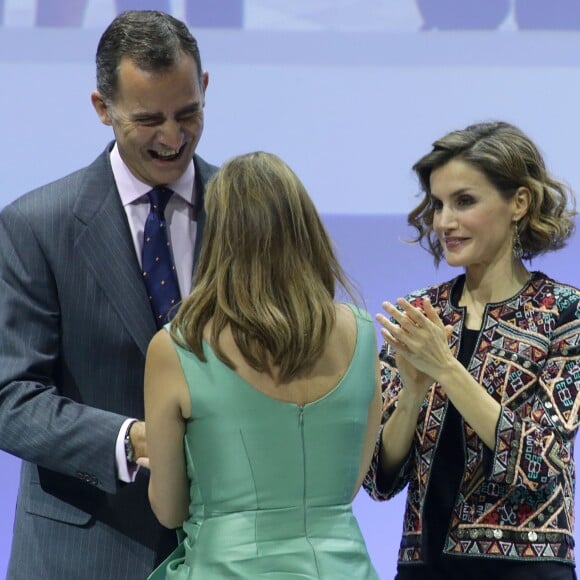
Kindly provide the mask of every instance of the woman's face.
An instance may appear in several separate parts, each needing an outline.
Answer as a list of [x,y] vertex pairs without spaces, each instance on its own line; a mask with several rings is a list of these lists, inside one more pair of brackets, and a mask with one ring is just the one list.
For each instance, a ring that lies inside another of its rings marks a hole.
[[450,266],[473,267],[488,267],[503,262],[512,260],[513,224],[515,218],[520,217],[517,211],[515,198],[508,201],[503,198],[500,193],[488,180],[484,173],[463,160],[452,160],[431,172],[430,185],[434,207],[433,227],[444,251],[445,258]]

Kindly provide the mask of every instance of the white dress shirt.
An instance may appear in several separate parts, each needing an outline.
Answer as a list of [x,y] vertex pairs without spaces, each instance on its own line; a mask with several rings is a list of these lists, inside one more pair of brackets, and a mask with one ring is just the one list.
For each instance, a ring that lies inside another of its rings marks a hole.
[[[175,191],[168,203],[164,213],[169,229],[169,233],[179,286],[182,298],[191,292],[196,226],[194,215],[195,193],[195,171],[193,160],[178,181],[164,185]],[[147,194],[153,187],[140,181],[133,175],[122,159],[116,143],[110,154],[111,166],[119,195],[126,213],[138,261],[141,266],[141,257],[144,227],[150,208],[150,204]],[[122,424],[116,443],[116,458],[119,480],[126,482],[133,482],[139,467],[128,465],[125,454],[124,439],[128,426],[135,419],[129,418]]]

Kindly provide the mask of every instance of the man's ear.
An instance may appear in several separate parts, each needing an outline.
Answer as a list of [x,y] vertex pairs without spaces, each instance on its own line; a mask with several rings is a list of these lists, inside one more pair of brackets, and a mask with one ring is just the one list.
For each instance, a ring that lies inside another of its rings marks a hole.
[[95,90],[91,94],[91,101],[96,112],[102,123],[109,126],[112,125],[112,120],[109,107],[105,100],[99,92]]
[[201,89],[203,97],[203,103],[205,106],[205,95],[206,91],[209,81],[209,76],[208,72],[204,72],[201,77],[200,82]]

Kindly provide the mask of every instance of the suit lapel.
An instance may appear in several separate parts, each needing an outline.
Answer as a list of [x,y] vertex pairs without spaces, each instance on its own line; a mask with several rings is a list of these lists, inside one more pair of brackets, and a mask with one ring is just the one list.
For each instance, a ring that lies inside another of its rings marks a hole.
[[[76,247],[130,334],[144,354],[147,349],[149,341],[156,331],[156,327],[137,258],[125,212],[122,206],[111,169],[108,151],[111,146],[86,169],[86,178],[73,212],[80,226]],[[204,194],[207,182],[217,168],[207,163],[196,155],[194,159],[196,170],[196,202],[197,224],[194,252],[194,268],[198,261],[205,221]]]
[[80,230],[76,242],[77,249],[118,314],[123,323],[141,350],[145,353],[149,342],[156,329],[136,255],[127,219],[116,188],[107,152],[104,152],[87,170],[87,178],[73,211],[80,224]]

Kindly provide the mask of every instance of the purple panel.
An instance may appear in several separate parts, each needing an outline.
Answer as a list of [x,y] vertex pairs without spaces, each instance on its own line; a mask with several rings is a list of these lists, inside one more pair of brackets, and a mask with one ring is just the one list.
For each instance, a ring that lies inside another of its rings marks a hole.
[[76,0],[74,3],[69,0],[37,0],[36,17],[35,22],[38,27],[78,27],[82,26],[85,12],[87,4],[87,0]]
[[520,29],[555,30],[576,30],[580,29],[580,0],[552,0],[548,3],[544,0],[516,0],[515,5],[515,19]]
[[20,472],[20,460],[6,453],[0,452],[0,471],[1,475],[0,492],[0,578],[6,578],[13,526],[13,522],[15,510],[19,476]]
[[[69,0],[37,0],[36,17],[35,22],[38,27],[78,27],[82,26],[87,4],[87,0],[76,0],[74,3]],[[115,5],[117,14],[129,10],[158,10],[170,13],[170,4],[169,0],[116,0]],[[2,7],[5,0],[0,0],[0,25],[2,21],[1,19]]]
[[465,30],[469,29],[490,30],[496,29],[504,20],[510,12],[510,0],[417,0],[417,5],[423,18],[423,30],[437,29],[444,30]]
[[220,28],[242,28],[243,24],[244,0],[187,0],[186,7],[186,20],[189,26],[193,27]]
[[116,0],[115,4],[117,14],[130,10],[157,10],[168,13],[170,12],[170,0]]

